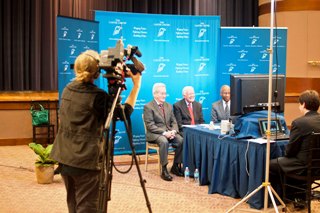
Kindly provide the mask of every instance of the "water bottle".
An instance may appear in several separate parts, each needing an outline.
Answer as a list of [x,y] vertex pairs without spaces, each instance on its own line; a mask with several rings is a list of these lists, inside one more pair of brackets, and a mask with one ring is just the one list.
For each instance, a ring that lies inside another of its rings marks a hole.
[[199,185],[199,170],[196,168],[194,172],[194,181],[196,185]]
[[189,175],[190,177],[189,169],[190,168],[186,167],[184,172],[184,176],[185,182],[189,182],[189,177],[190,179]]

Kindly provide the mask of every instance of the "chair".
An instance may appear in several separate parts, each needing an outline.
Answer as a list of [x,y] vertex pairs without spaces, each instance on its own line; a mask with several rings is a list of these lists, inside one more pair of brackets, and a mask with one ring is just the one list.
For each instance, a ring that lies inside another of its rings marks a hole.
[[[160,176],[161,172],[161,167],[162,169],[160,162],[160,155],[159,148],[158,144],[154,143],[155,142],[150,142],[146,141],[146,146],[145,163],[145,171],[147,171],[148,163],[148,158],[157,160],[158,168],[158,173]],[[145,134],[147,133],[147,129],[144,120],[144,116],[142,113],[142,119],[144,127],[145,133]],[[170,143],[169,148],[169,154],[171,154],[174,152],[174,148],[173,148]],[[151,150],[151,153],[148,152]]]
[[39,109],[39,104],[41,104],[44,108],[48,110],[48,124],[34,125],[33,126],[33,142],[36,143],[49,144],[53,143],[55,135],[55,125],[53,124],[51,124],[50,113],[51,109],[49,100],[45,101],[32,101],[31,103],[31,107],[33,106],[34,109]]
[[[314,195],[318,195],[315,193],[315,189],[319,188],[320,184],[315,181],[320,180],[320,133],[313,133],[309,136],[310,139],[307,150],[308,154],[307,165],[307,170],[305,175],[288,174],[284,174],[283,182],[282,186],[283,190],[283,195],[284,201],[293,201],[290,195],[294,197],[301,195],[305,197],[305,201],[303,200],[300,202],[294,201],[298,204],[303,205],[307,205],[308,211],[310,213],[311,211],[311,201]],[[299,186],[288,183],[288,178],[299,181],[303,181],[305,183]],[[295,190],[291,194],[287,193],[287,188],[291,188]]]

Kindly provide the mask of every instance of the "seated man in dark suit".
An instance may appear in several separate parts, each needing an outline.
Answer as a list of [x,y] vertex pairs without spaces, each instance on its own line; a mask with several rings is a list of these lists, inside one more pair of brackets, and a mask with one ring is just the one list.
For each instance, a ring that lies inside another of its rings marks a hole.
[[195,95],[194,88],[191,86],[185,86],[182,91],[183,99],[177,102],[173,105],[174,110],[174,114],[178,124],[179,130],[182,133],[183,130],[182,125],[192,125],[205,123],[204,122],[202,110],[202,106],[199,102],[195,101]]
[[213,123],[220,122],[222,121],[220,120],[229,120],[230,116],[230,93],[230,87],[227,85],[223,85],[220,90],[220,94],[222,98],[222,99],[212,104],[211,117],[211,121],[215,122]]
[[155,83],[153,87],[153,94],[154,100],[148,103],[144,107],[144,121],[147,129],[146,136],[146,140],[149,142],[154,142],[159,145],[160,153],[160,160],[162,167],[161,178],[167,181],[172,181],[172,176],[167,172],[168,157],[168,153],[169,143],[171,143],[175,150],[174,162],[170,172],[178,176],[183,176],[183,172],[179,166],[182,161],[182,147],[183,139],[178,133],[178,128],[176,120],[174,116],[172,107],[169,103],[165,102],[166,94],[166,88],[165,84],[161,83]]
[[286,173],[294,173],[298,175],[302,175],[306,171],[307,165],[307,161],[308,153],[305,151],[308,147],[309,140],[309,136],[313,132],[320,132],[320,115],[318,112],[320,100],[319,99],[319,95],[316,91],[312,90],[307,90],[300,94],[299,99],[299,110],[304,115],[296,119],[292,122],[289,142],[285,150],[285,156],[277,158],[270,161],[270,181],[272,185],[277,185],[279,188],[281,174]]

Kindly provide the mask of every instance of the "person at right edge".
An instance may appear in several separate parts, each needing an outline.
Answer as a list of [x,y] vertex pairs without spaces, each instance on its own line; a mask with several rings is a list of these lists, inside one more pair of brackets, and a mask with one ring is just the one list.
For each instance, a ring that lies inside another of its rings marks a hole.
[[[104,152],[101,149],[101,131],[105,122],[112,104],[112,94],[108,94],[103,90],[94,85],[94,80],[100,76],[99,67],[99,61],[100,57],[98,53],[92,50],[87,50],[79,55],[75,61],[75,79],[64,88],[61,99],[60,114],[60,123],[58,132],[55,139],[50,157],[59,162],[60,168],[60,172],[66,188],[68,209],[70,213],[96,213],[98,208],[99,182],[101,163],[101,154]],[[127,70],[127,75],[131,77],[133,83],[133,87],[124,105],[120,105],[124,108],[125,116],[129,117],[133,110],[140,89],[141,81],[141,77],[140,73],[133,75],[131,71]],[[118,71],[123,71],[123,64],[118,64],[114,69]]]
[[[303,116],[296,119],[292,122],[289,141],[285,149],[285,156],[270,160],[270,182],[276,189],[281,190],[281,179],[283,174],[292,173],[299,175],[304,175],[306,170],[307,166],[308,153],[306,151],[308,147],[310,140],[310,136],[312,132],[320,132],[320,114],[318,113],[319,105],[320,101],[318,92],[314,90],[306,90],[300,94],[299,99],[299,109]],[[290,182],[291,184],[298,185],[303,184],[300,182],[294,181],[296,182]],[[297,197],[291,199],[304,199],[304,197]],[[283,191],[279,191],[280,197]]]

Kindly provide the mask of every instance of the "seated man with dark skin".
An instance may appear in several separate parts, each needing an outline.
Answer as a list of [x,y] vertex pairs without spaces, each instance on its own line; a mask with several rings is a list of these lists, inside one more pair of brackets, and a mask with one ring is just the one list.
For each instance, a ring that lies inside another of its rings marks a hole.
[[211,117],[211,121],[215,122],[213,123],[220,122],[222,121],[220,120],[229,120],[230,116],[230,87],[227,85],[223,85],[220,90],[220,94],[222,99],[217,101],[212,104]]

